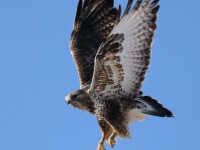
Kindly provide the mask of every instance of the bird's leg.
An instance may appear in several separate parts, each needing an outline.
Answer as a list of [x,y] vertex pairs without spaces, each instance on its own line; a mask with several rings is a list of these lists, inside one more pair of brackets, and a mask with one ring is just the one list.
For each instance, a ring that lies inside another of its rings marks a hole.
[[108,142],[111,147],[115,147],[114,146],[116,143],[115,137],[117,136],[117,133],[114,131],[109,138]]
[[98,144],[98,146],[97,150],[106,150],[104,144],[105,138],[105,134],[102,130],[102,137]]
[[109,145],[110,138],[114,131],[110,125],[104,120],[101,118],[96,118],[98,119],[98,123],[100,127],[102,133],[102,137],[100,141],[99,142],[98,146],[98,150],[105,150],[104,143],[104,141],[107,141]]
[[116,143],[115,136],[116,138],[117,134],[107,122],[103,120],[98,120],[98,122],[100,126],[100,128],[102,132],[102,137],[100,141],[99,142],[98,146],[98,150],[105,150],[104,144],[103,146],[105,139],[106,141],[110,146],[110,147],[114,147],[114,146]]

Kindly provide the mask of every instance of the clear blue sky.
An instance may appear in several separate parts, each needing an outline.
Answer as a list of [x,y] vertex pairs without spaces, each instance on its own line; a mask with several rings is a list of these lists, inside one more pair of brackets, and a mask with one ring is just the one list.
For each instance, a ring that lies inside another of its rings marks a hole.
[[[65,95],[74,90],[79,88],[79,82],[76,70],[69,49],[69,40],[76,8],[77,0],[0,0],[0,150],[95,150],[98,142],[101,137],[100,131],[95,117],[86,113],[68,106],[64,100]],[[186,1],[178,0],[174,1],[164,0],[160,2],[161,8],[159,12],[158,27],[155,37],[152,62],[142,89],[145,95],[150,95],[160,100],[160,102],[173,111],[175,115],[174,119],[151,117],[142,122],[131,124],[131,132],[134,139],[119,140],[114,150],[177,150],[200,149],[199,143],[200,125],[199,109],[200,105],[199,93],[200,73],[200,37],[199,0]],[[116,5],[121,3],[124,9],[127,0],[116,0]],[[107,150],[111,149],[106,144]]]

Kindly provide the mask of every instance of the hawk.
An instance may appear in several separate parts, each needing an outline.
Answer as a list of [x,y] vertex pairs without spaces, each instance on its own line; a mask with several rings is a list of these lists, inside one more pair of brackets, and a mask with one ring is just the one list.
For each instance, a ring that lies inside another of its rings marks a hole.
[[121,18],[121,8],[120,4],[118,8],[114,7],[114,0],[79,0],[73,30],[71,36],[70,45],[71,53],[77,68],[80,81],[80,89],[70,93],[65,98],[68,104],[74,107],[90,113],[96,116],[102,133],[102,137],[97,148],[99,150],[105,150],[104,142],[106,141],[112,148],[116,143],[116,137],[125,138],[130,138],[131,136],[128,125],[132,122],[142,120],[148,116],[173,117],[172,112],[166,108],[156,100],[149,96],[143,96],[143,94],[140,90],[150,63],[152,42],[153,44],[153,38],[156,27],[157,13],[160,7],[158,4],[159,0],[137,0],[133,6],[133,0],[129,0]]

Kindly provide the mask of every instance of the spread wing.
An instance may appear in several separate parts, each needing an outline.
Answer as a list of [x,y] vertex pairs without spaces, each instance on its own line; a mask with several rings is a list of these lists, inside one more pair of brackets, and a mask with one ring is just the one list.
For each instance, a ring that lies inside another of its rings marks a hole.
[[120,17],[120,9],[117,9],[113,7],[113,0],[84,0],[84,2],[81,1],[83,0],[79,0],[79,1],[75,18],[74,28],[72,32],[70,43],[71,52],[79,74],[80,82],[81,87],[91,83],[94,67],[94,59],[97,51],[101,43],[105,41],[105,40],[108,36],[116,23],[117,19],[118,21]]
[[106,41],[101,45],[97,53],[95,61],[95,67],[94,74],[91,86],[89,90],[90,94],[94,97],[105,96],[110,97],[112,96],[133,98],[137,95],[142,85],[145,75],[150,63],[151,54],[151,50],[153,39],[154,32],[156,28],[157,12],[159,9],[159,5],[157,5],[159,0],[155,0],[150,3],[150,0],[138,0],[134,6],[130,12],[130,10],[133,0],[129,0],[124,14],[121,20],[108,37]]

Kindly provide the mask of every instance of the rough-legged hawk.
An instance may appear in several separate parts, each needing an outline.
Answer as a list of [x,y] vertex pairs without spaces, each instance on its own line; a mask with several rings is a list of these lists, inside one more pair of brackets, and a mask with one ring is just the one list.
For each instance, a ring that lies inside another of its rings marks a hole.
[[115,8],[113,4],[115,0],[79,0],[75,19],[74,28],[72,33],[70,42],[71,52],[77,68],[80,80],[80,89],[71,93],[66,96],[66,101],[72,106],[95,115],[102,132],[102,138],[98,145],[98,150],[104,150],[104,140],[112,147],[116,144],[115,137],[118,136],[122,138],[131,138],[128,125],[131,122],[141,120],[150,115],[162,117],[171,117],[173,116],[172,112],[165,108],[156,100],[148,96],[143,96],[140,90],[147,71],[149,67],[151,55],[151,50],[154,32],[156,28],[157,13],[159,9],[158,0],[138,0],[132,8],[133,0],[129,0],[122,17],[121,17],[121,6]]

